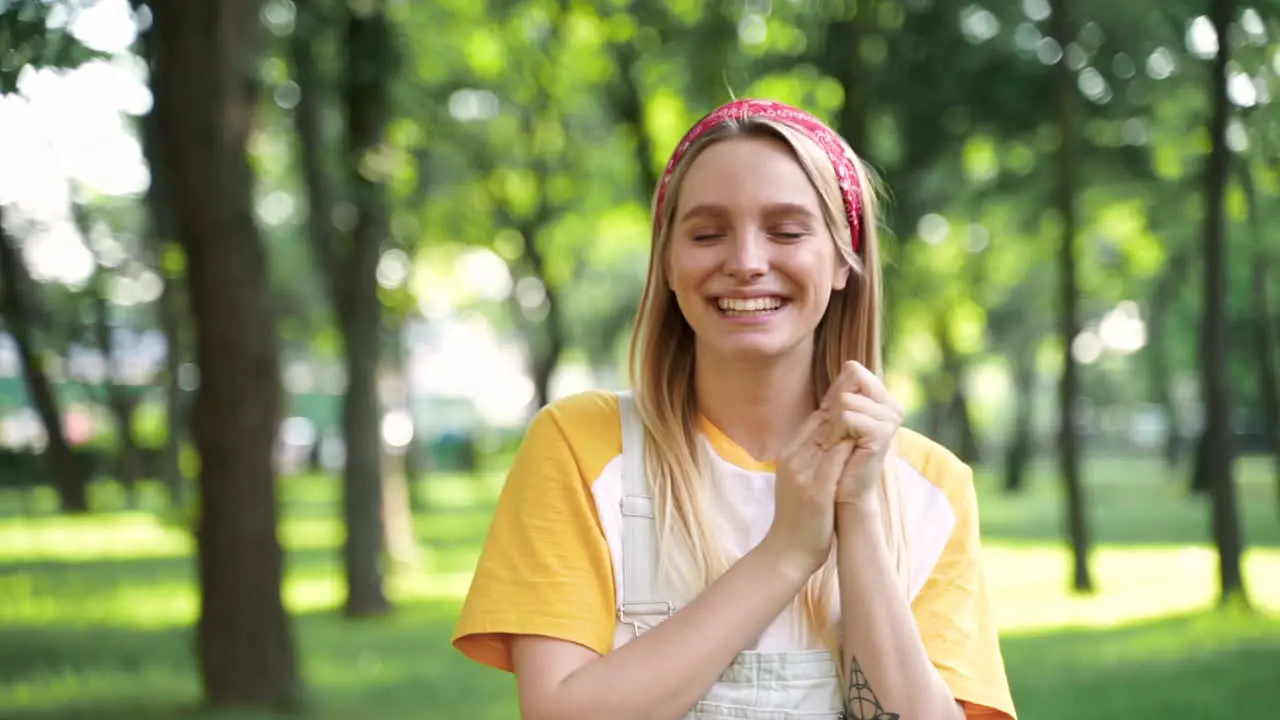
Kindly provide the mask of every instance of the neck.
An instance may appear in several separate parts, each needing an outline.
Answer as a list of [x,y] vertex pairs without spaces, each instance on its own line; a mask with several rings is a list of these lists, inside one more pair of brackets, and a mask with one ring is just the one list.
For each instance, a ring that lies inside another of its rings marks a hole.
[[816,407],[812,389],[812,367],[811,352],[794,352],[784,358],[759,361],[720,361],[699,353],[695,362],[695,386],[698,410],[715,426],[759,462],[776,460],[787,446],[796,430]]

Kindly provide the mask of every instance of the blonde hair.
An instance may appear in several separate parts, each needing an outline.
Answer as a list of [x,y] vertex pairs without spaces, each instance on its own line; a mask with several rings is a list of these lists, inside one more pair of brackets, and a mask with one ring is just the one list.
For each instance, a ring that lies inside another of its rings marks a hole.
[[[630,346],[630,382],[647,437],[645,460],[653,492],[662,572],[673,588],[691,598],[725,572],[731,564],[708,516],[704,463],[696,439],[697,412],[694,388],[694,334],[668,288],[668,257],[672,225],[684,177],[693,160],[709,145],[733,138],[765,138],[782,141],[790,148],[820,197],[823,214],[841,257],[852,269],[844,290],[834,291],[828,308],[816,328],[812,373],[815,404],[825,393],[848,360],[856,360],[881,376],[881,277],[876,226],[876,178],[860,160],[854,160],[862,199],[860,257],[850,245],[850,230],[834,168],[824,152],[802,132],[780,122],[761,117],[732,118],[697,138],[672,173],[663,207],[655,207],[649,268]],[[837,630],[831,623],[837,587],[834,543],[831,555],[821,569],[810,578],[799,598],[811,632],[842,661]],[[891,449],[881,481],[886,537],[902,592],[906,594],[909,583],[909,557],[903,505],[896,477],[897,453]]]

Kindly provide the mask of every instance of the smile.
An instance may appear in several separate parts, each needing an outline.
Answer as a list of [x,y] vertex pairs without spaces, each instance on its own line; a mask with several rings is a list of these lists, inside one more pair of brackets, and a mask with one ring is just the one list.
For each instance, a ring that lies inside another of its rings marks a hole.
[[716,305],[723,314],[730,316],[766,315],[775,312],[788,302],[783,298],[775,296],[747,298],[730,298],[724,297],[716,299]]

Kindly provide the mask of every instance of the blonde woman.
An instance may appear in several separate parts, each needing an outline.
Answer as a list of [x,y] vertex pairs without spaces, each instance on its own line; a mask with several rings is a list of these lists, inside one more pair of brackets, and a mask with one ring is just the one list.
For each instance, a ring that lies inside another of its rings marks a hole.
[[696,123],[674,152],[655,194],[650,268],[632,342],[632,393],[589,392],[553,402],[536,415],[511,469],[454,636],[454,647],[480,663],[515,673],[522,717],[533,720],[780,719],[949,720],[1015,717],[979,558],[978,514],[971,470],[944,448],[900,426],[903,413],[880,381],[880,274],[872,177],[844,141],[813,115],[776,102],[739,99]]

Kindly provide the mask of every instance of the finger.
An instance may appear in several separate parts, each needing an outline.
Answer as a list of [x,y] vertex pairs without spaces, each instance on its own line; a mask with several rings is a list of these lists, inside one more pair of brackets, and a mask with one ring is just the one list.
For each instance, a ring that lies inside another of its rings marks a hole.
[[896,408],[897,404],[879,377],[863,365],[855,361],[849,361],[846,365],[850,374],[854,377],[857,392],[865,395],[877,402]]
[[841,365],[841,371],[832,381],[822,402],[822,410],[830,407],[841,392],[857,392],[857,376],[853,367],[856,361],[849,361]]
[[803,454],[807,448],[815,448],[825,433],[825,427],[829,422],[830,418],[826,413],[815,411],[808,416],[798,429],[784,452],[782,457],[790,457]]
[[852,389],[849,385],[848,381],[842,381],[838,376],[828,388],[821,401],[819,406],[819,410],[826,410],[830,408],[837,397],[841,392]]
[[846,392],[840,394],[833,410],[837,412],[845,411],[861,413],[877,420],[893,423],[901,422],[901,416],[896,407],[889,406],[875,401],[869,397],[859,393]]
[[837,431],[827,438],[826,450],[844,438],[850,439],[856,447],[866,449],[877,453],[888,447],[890,441],[897,427],[896,423],[883,421],[857,412],[847,411],[841,413],[833,427]]

